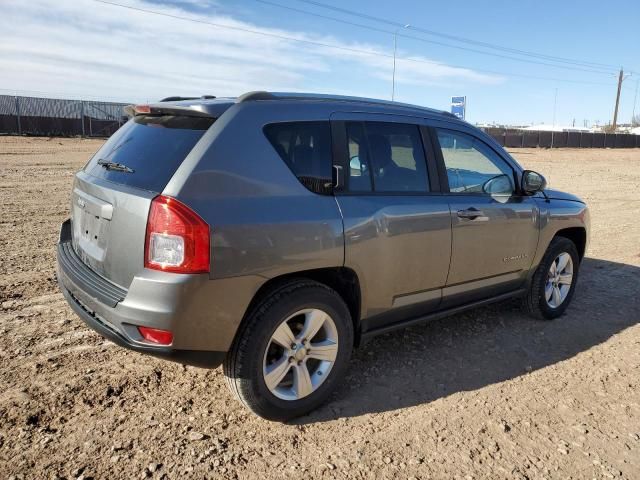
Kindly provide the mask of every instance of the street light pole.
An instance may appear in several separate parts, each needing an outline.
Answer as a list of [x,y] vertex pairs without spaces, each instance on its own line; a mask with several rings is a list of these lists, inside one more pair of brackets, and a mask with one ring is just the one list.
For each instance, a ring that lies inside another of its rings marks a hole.
[[634,98],[633,108],[632,113],[631,122],[632,128],[634,125],[636,108],[636,104],[638,95],[638,88],[640,83],[640,79],[639,78],[636,82],[636,86]]
[[554,104],[553,117],[553,127],[555,127],[556,120],[556,116],[557,102],[558,88],[555,88]]
[[404,28],[405,29],[410,27],[410,23],[398,28],[394,31],[394,43],[393,62],[392,85],[392,91],[391,100],[393,101],[395,97],[395,80],[396,64],[397,42],[397,36],[399,31]]
[[558,89],[556,86],[555,91],[554,100],[553,121],[551,135],[551,148],[553,148],[556,119],[556,113],[557,101]]

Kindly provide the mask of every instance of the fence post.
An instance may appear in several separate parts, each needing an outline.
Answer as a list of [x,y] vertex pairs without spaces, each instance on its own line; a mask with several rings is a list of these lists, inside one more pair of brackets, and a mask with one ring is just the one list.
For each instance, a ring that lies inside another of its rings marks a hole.
[[84,108],[84,101],[81,101],[81,113],[82,131],[82,137],[85,137],[85,124],[84,119],[85,115]]
[[17,95],[15,98],[16,115],[17,121],[18,135],[21,135],[22,131],[21,126],[20,113],[20,109],[19,98]]

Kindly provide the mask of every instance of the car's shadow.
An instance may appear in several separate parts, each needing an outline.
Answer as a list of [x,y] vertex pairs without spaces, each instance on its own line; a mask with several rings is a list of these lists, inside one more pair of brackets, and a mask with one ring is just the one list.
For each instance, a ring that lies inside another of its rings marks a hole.
[[588,258],[582,264],[578,286],[572,304],[563,317],[552,321],[535,321],[520,311],[520,302],[510,301],[456,315],[421,326],[399,331],[376,338],[355,354],[344,382],[325,407],[293,422],[302,424],[387,411],[423,404],[458,392],[476,390],[488,385],[508,380],[568,359],[606,341],[615,334],[640,322],[640,267]]

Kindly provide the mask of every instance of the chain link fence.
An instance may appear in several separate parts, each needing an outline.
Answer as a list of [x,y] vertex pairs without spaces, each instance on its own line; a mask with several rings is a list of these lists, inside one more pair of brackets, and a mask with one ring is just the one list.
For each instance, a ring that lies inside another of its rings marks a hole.
[[128,104],[120,103],[80,100],[71,100],[18,96],[0,95],[0,133],[8,134],[44,136],[83,136],[106,137],[112,135],[127,119],[122,108]]

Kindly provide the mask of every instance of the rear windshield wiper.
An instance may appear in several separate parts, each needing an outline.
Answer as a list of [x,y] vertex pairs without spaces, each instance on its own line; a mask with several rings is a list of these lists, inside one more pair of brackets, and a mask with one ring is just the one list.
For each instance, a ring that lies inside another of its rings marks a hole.
[[99,159],[97,164],[103,167],[108,170],[112,170],[127,173],[134,173],[134,170],[127,166],[123,164],[109,161],[101,159]]

